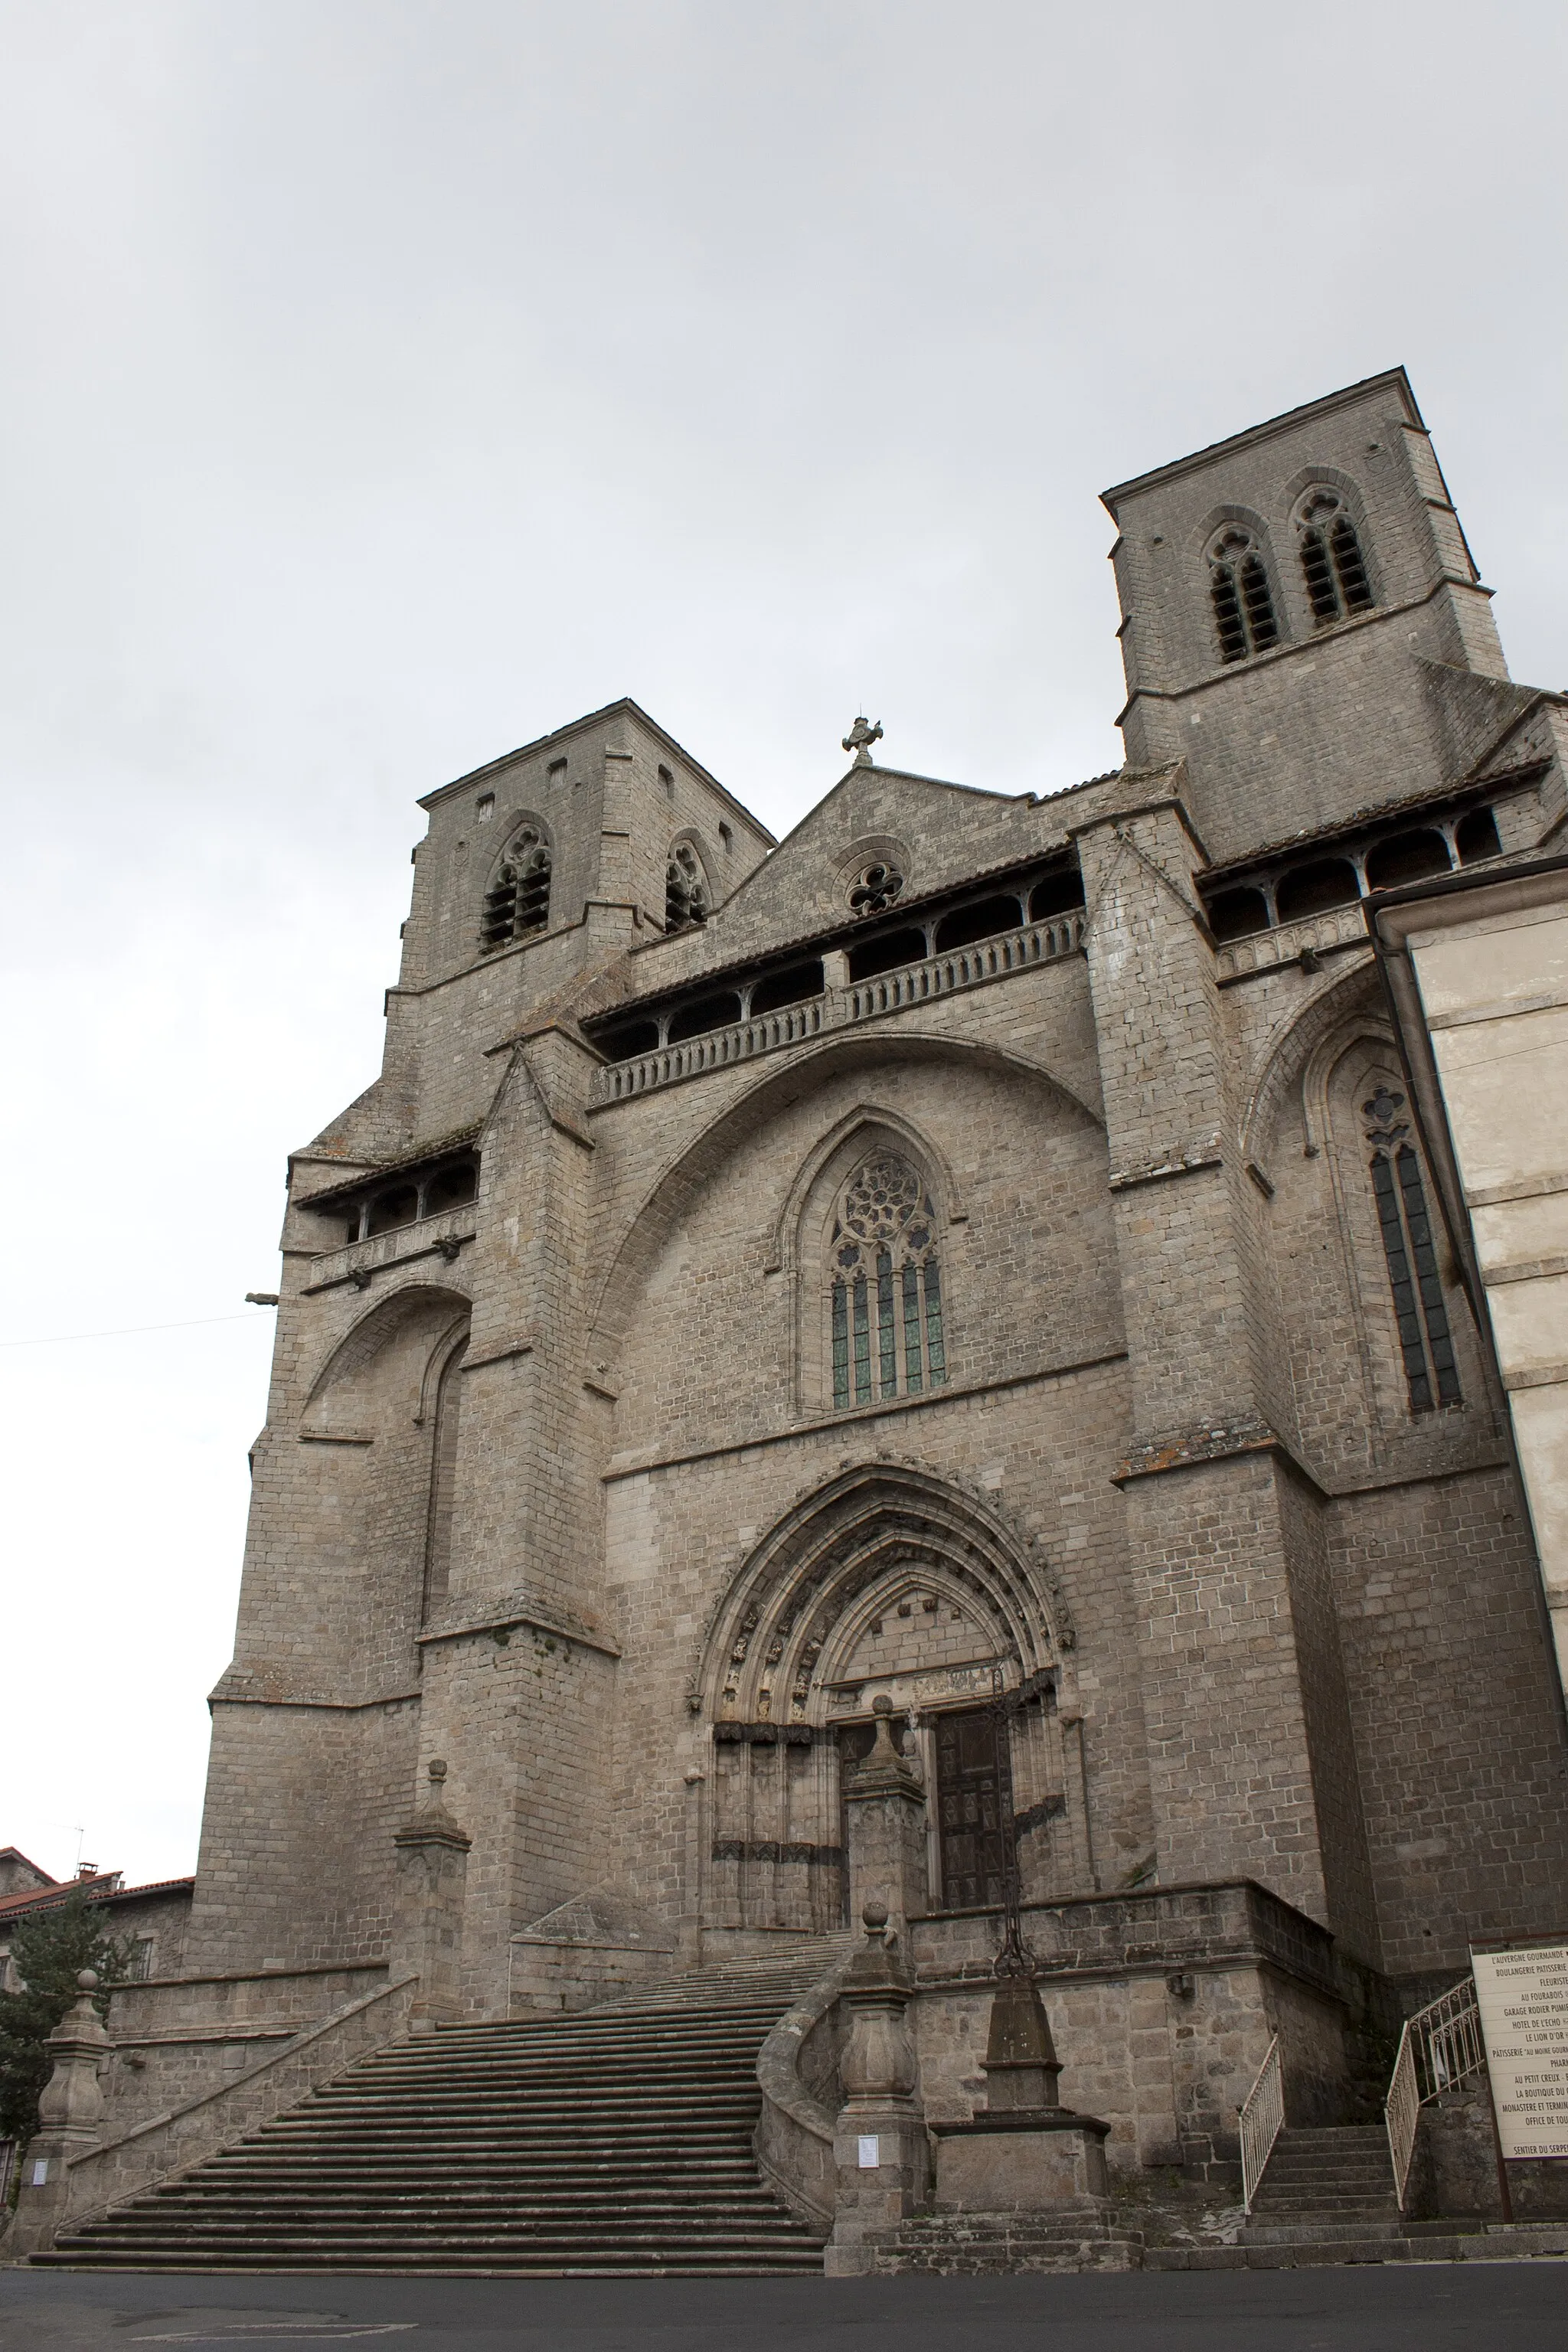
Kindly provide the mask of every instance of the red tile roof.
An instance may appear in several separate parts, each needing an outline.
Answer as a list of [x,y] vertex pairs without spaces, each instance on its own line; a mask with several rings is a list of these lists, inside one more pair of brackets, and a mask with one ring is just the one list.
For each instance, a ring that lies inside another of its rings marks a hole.
[[120,1885],[121,1873],[100,1873],[90,1878],[65,1882],[45,1888],[0,1899],[0,1926],[11,1918],[35,1909],[46,1909],[63,1902],[74,1886],[83,1886],[95,1901],[120,1902],[132,1897],[191,1890],[194,1886],[194,1877],[184,1877],[129,1887]]

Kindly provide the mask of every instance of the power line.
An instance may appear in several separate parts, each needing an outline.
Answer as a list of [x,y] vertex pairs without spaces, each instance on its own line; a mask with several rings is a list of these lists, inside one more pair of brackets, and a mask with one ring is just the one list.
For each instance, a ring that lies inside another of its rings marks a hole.
[[75,1334],[55,1335],[0,1341],[0,1349],[58,1344],[66,1344],[112,1337],[133,1336],[183,1328],[200,1328],[239,1320],[254,1321],[253,1316],[228,1315],[221,1318],[201,1318],[142,1327],[129,1327]]

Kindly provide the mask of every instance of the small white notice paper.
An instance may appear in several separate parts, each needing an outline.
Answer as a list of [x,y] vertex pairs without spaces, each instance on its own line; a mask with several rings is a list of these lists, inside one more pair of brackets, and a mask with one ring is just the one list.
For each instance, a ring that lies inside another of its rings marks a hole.
[[860,2135],[858,2141],[858,2160],[859,2169],[875,2169],[879,2168],[879,2135]]
[[1502,2156],[1509,2160],[1568,2156],[1568,1946],[1554,1944],[1470,1954]]

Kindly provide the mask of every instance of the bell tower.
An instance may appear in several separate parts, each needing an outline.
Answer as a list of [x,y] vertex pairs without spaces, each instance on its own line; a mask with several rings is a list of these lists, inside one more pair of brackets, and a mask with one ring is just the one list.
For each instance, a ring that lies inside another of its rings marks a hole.
[[[665,929],[673,890],[684,911],[721,904],[772,847],[772,836],[708,772],[632,701],[625,698],[443,786],[422,800],[429,829],[415,853],[416,875],[396,996],[426,989],[482,968],[500,970],[525,948],[523,995],[536,1001],[604,952],[605,924],[629,919],[626,940]],[[516,996],[521,975],[510,973],[501,985]]]
[[1262,844],[1333,825],[1363,809],[1455,782],[1446,713],[1471,678],[1512,698],[1489,604],[1405,371],[1395,368],[1105,491],[1119,534],[1112,551],[1123,618],[1120,631],[1129,698],[1120,717],[1130,765],[1141,768],[1186,761],[1191,809],[1211,857],[1221,863]]

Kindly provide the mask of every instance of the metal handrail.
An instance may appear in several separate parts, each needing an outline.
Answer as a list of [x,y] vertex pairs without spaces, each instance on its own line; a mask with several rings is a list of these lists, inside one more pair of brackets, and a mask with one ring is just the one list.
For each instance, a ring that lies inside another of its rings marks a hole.
[[1403,2210],[1422,2102],[1417,2081],[1415,2059],[1416,2040],[1412,2033],[1412,2020],[1405,2021],[1384,2107],[1384,2119],[1398,2204]]
[[1409,2022],[1418,2030],[1419,2046],[1417,2056],[1422,2080],[1422,2096],[1424,2103],[1486,2071],[1486,2057],[1474,1978],[1468,1977],[1417,2013]]
[[1245,2211],[1251,2212],[1254,2197],[1284,2121],[1279,2038],[1277,2032],[1271,2042],[1257,2077],[1238,2113]]
[[1487,2070],[1474,1979],[1468,1977],[1405,2021],[1384,2111],[1398,2203],[1404,2207],[1422,2105]]

